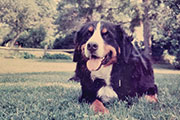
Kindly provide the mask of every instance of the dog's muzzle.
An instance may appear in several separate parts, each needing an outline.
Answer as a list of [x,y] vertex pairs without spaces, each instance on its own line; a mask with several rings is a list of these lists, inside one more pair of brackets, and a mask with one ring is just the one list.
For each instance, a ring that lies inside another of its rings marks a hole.
[[87,46],[88,51],[92,54],[96,51],[97,51],[99,46],[98,45],[97,43],[91,42],[92,43],[88,43]]
[[[87,49],[90,53],[90,56],[88,58],[86,57],[87,58],[87,62],[86,65],[89,71],[95,71],[99,70],[103,65],[105,67],[110,65],[111,64],[116,62],[117,60],[117,53],[115,48],[110,45],[105,44],[104,47],[104,56],[102,57],[100,57],[96,55],[96,51],[97,51],[99,46],[95,43],[88,43],[87,45]],[[83,45],[81,49],[82,49],[82,54],[84,54],[85,45]]]

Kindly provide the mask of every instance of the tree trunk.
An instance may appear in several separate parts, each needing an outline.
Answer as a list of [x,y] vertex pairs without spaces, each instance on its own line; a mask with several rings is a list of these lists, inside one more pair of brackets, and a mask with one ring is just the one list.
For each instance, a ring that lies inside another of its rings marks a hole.
[[15,37],[8,43],[10,43],[9,47],[12,48],[13,48],[16,41],[18,39],[22,32],[18,32],[20,33],[17,33]]
[[150,27],[149,20],[148,11],[149,11],[148,7],[149,3],[148,4],[149,0],[143,0],[144,6],[145,7],[144,11],[144,15],[143,28],[143,33],[144,41],[145,49],[144,54],[148,56],[149,58],[151,55],[151,42]]

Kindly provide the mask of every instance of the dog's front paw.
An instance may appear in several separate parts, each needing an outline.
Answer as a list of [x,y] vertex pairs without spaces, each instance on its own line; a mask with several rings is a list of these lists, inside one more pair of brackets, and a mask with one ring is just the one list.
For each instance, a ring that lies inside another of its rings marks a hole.
[[69,81],[73,81],[80,82],[80,78],[75,75],[73,77],[69,79]]
[[90,107],[95,113],[97,113],[108,114],[109,112],[109,110],[104,106],[102,102],[96,99],[92,104]]
[[158,102],[157,94],[153,95],[145,95],[145,99],[149,102],[153,102],[151,103],[155,102],[154,103]]

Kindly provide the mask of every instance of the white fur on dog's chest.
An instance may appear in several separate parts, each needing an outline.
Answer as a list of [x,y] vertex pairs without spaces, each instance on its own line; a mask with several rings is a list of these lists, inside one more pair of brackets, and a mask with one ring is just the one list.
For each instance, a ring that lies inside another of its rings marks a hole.
[[103,66],[97,71],[93,71],[91,72],[91,76],[92,80],[95,80],[97,78],[104,79],[106,84],[106,85],[110,85],[111,73],[112,69],[112,65],[108,66],[105,67]]
[[113,65],[109,65],[111,66],[105,66],[107,67],[102,66],[98,71],[93,71],[91,72],[91,76],[92,80],[95,80],[97,78],[104,79],[106,84],[107,85],[102,87],[98,90],[97,95],[97,96],[101,98],[103,101],[103,102],[107,102],[113,98],[117,98],[118,97],[116,93],[113,89],[111,85],[110,84],[111,77],[111,73]]

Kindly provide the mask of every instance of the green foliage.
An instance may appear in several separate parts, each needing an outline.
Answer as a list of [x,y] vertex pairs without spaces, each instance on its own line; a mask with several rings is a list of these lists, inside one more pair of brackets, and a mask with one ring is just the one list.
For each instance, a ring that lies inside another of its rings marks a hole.
[[152,42],[153,40],[152,48],[152,52],[153,56],[157,56],[161,57],[162,54],[164,50],[168,50],[168,53],[177,57],[178,58],[179,58],[180,48],[180,16],[177,11],[179,11],[179,8],[176,7],[180,5],[180,1],[179,3],[178,0],[176,0],[172,2],[172,0],[169,1],[165,0],[160,0],[158,4],[154,4],[158,2],[152,2],[152,4],[154,9],[151,9],[150,13],[151,13],[152,31]]
[[[133,31],[134,27],[135,26],[139,25],[140,18],[141,20],[142,18],[143,10],[141,6],[142,5],[138,5],[137,1],[134,1],[130,2],[130,0],[127,1],[123,0],[120,1],[116,0],[105,1],[103,0],[82,0],[84,1],[76,0],[68,0],[66,1],[60,1],[57,9],[59,13],[55,23],[58,25],[58,29],[57,33],[59,36],[56,40],[54,44],[54,48],[62,48],[67,46],[73,46],[73,42],[70,43],[69,37],[73,32],[78,30],[82,24],[88,22],[88,21],[103,20],[116,23],[118,24],[121,23],[124,28],[128,28],[131,26],[131,31]],[[130,21],[133,20],[134,18],[134,21],[130,25]],[[126,31],[130,32],[129,28],[128,30]],[[58,45],[58,46],[55,45],[59,44]]]
[[0,23],[0,46],[2,44],[4,40],[3,41],[4,36],[5,36],[9,33],[10,29],[7,24],[4,24]]
[[46,18],[51,18],[55,16],[56,12],[55,13],[56,8],[56,4],[55,0],[36,0],[34,1],[35,3],[38,7],[40,12],[39,11],[39,15],[41,18],[45,18],[48,19]]
[[66,1],[60,1],[58,5],[59,16],[58,17],[56,21],[56,23],[58,26],[58,33],[61,35],[65,33],[68,34],[72,33],[72,32],[77,30],[79,26],[86,22],[94,20],[104,20],[116,23],[126,22],[130,22],[131,20],[137,16],[137,5],[135,0],[135,2],[125,1],[112,0],[108,1],[100,0],[82,0],[84,1],[77,0],[71,1],[73,0],[70,0]]
[[73,42],[75,34],[76,33],[71,33],[73,34],[67,35],[63,38],[63,37],[58,38],[54,41],[53,48],[56,49],[70,49],[74,48],[74,40]]
[[43,25],[45,29],[47,36],[46,34],[45,40],[42,44],[41,46],[45,46],[43,45],[47,44],[49,48],[52,48],[52,45],[55,39],[55,32],[57,29],[56,30],[56,25],[54,25],[54,22],[58,14],[57,13],[57,1],[55,0],[35,0],[35,4],[36,3],[38,7],[40,12],[38,13],[40,14],[38,14],[41,19],[38,22],[37,20],[38,25]]
[[44,55],[43,58],[44,59],[61,59],[69,60],[73,59],[69,56],[64,54],[50,54],[48,53]]
[[167,53],[176,57],[176,58],[171,64],[175,66],[175,68],[179,69],[180,63],[180,41],[180,15],[178,14],[179,8],[176,7],[180,5],[180,1],[179,3],[178,0],[173,1],[171,0],[169,1],[165,0],[161,0],[158,5],[155,5],[154,3],[154,8],[156,8],[151,10],[151,14],[152,20],[151,18],[152,26],[152,43],[153,41],[152,48],[152,53],[153,57],[158,58],[156,59],[161,59],[161,55],[162,56],[164,51],[166,50],[169,52]]
[[18,37],[22,32],[28,28],[32,27],[32,26],[35,22],[36,19],[40,19],[38,17],[38,8],[36,4],[30,0],[14,0],[16,1],[8,0],[0,0],[0,22],[7,24],[11,29],[10,33],[8,34],[15,34],[10,36],[12,36],[12,38],[8,40],[12,41],[11,42],[11,46],[14,45],[15,42]]
[[52,0],[10,0],[0,0],[0,22],[7,24],[9,26],[11,30],[9,33],[9,41],[5,41],[4,45],[8,42],[11,42],[11,47],[15,43],[17,39],[23,32],[27,30],[32,29],[35,27],[37,27],[42,24],[47,27],[48,33],[51,37],[53,33],[52,29],[54,29],[52,23],[55,15],[53,14],[56,14],[55,9],[55,2]]
[[84,23],[88,21],[97,20],[104,20],[116,23],[126,22],[123,25],[124,28],[129,28],[133,33],[134,27],[140,25],[140,20],[144,21],[146,19],[150,20],[151,33],[153,45],[152,46],[152,55],[155,57],[160,57],[166,48],[171,55],[178,56],[180,50],[179,46],[180,46],[178,41],[180,38],[179,31],[180,21],[179,10],[180,2],[177,0],[169,0],[171,1],[163,0],[154,0],[147,3],[149,11],[147,17],[144,12],[146,7],[145,2],[141,3],[135,0],[131,0],[126,1],[122,0],[121,1],[115,0],[106,1],[100,0],[101,1],[93,0],[87,0],[81,1],[77,0],[73,1],[70,0],[66,1],[60,1],[58,5],[59,16],[57,20],[56,19],[56,24],[58,24],[58,31],[60,36],[57,40],[59,39],[59,43],[62,44],[68,42],[64,39],[66,35],[70,34],[75,31],[79,28],[80,24]]
[[38,27],[40,28],[31,29],[19,38],[17,41],[19,44],[20,45],[23,47],[32,48],[44,48],[44,46],[41,46],[41,42],[42,42],[44,41],[46,36],[46,32],[43,26]]
[[17,32],[21,31],[30,26],[35,19],[36,17],[37,19],[38,8],[36,4],[30,0],[14,0],[16,1],[8,0],[0,0],[0,21],[9,25],[14,30]]
[[175,68],[180,69],[180,52],[179,52],[173,64],[175,67]]
[[3,41],[1,45],[4,46],[10,41],[11,41],[14,36],[14,33],[10,33],[12,34],[7,34],[7,35],[3,37]]
[[180,60],[178,59],[177,58],[175,62],[174,60],[173,66],[174,65],[176,69],[180,69]]
[[[147,16],[145,16],[145,2],[141,3],[140,0],[111,0],[107,1],[101,0],[62,0],[58,1],[50,0],[0,0],[0,23],[6,24],[8,28],[4,33],[4,26],[0,30],[0,42],[4,45],[10,41],[16,41],[19,37],[18,41],[20,41],[23,47],[32,47],[43,48],[46,44],[50,48],[71,48],[75,45],[72,40],[74,32],[78,30],[83,23],[94,20],[104,20],[109,21],[115,23],[122,24],[122,27],[126,29],[128,33],[134,32],[134,27],[140,25],[140,20],[144,21],[146,18],[150,20],[152,46],[152,55],[155,57],[160,58],[164,50],[168,50],[168,53],[177,57],[179,61],[180,49],[180,41],[179,43],[180,35],[180,12],[179,8],[180,4],[179,0],[153,0],[149,1],[148,6],[149,11]],[[41,34],[36,34],[34,30],[43,24],[45,32],[41,31],[36,31]],[[54,34],[56,31],[56,40]],[[3,43],[1,39],[1,38],[3,38]]]
[[22,56],[23,56],[24,59],[32,59],[36,58],[36,56],[27,52],[24,52]]

